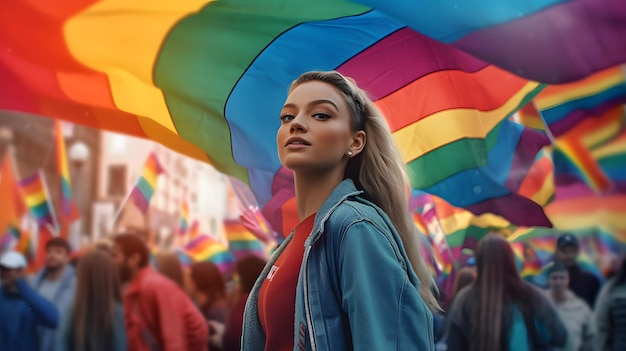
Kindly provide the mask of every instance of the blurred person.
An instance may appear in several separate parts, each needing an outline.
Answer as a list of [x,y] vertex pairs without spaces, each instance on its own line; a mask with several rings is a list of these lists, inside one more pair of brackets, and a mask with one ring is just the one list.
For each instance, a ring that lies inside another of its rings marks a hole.
[[467,267],[467,266],[460,269],[456,276],[454,281],[453,288],[450,301],[450,305],[452,305],[455,298],[459,293],[462,289],[470,285],[475,281],[476,277],[476,271],[475,267]]
[[37,328],[43,326],[50,328],[56,328],[59,321],[59,315],[55,306],[29,286],[24,277],[24,271],[27,266],[27,262],[23,255],[14,251],[7,251],[0,258],[0,279],[2,284],[0,288],[0,351],[16,351],[39,350],[41,343]]
[[339,350],[348,349],[397,350],[428,350],[434,347],[432,308],[440,308],[433,291],[434,279],[420,252],[420,235],[408,210],[409,188],[405,164],[394,141],[385,116],[353,79],[334,72],[305,72],[293,82],[279,117],[280,123],[276,138],[278,154],[282,166],[293,172],[299,223],[276,251],[252,289],[245,309],[242,350]]
[[150,350],[171,351],[202,351],[208,349],[208,326],[202,315],[182,289],[174,282],[149,267],[149,250],[146,242],[137,235],[130,233],[116,235],[111,253],[119,275],[121,283],[129,282],[123,297],[124,312],[129,351],[146,351]]
[[110,254],[95,248],[84,253],[80,258],[77,270],[77,280],[76,297],[71,310],[67,317],[62,322],[57,341],[56,351],[127,351],[127,343],[120,287],[118,276]]
[[450,311],[447,335],[447,351],[463,350],[482,351],[543,350],[553,347],[561,347],[565,345],[567,332],[556,312],[542,292],[520,278],[511,246],[501,235],[489,234],[479,241],[476,252],[477,274],[476,281],[458,294]]
[[[453,284],[453,288],[448,305],[452,307],[454,300],[461,290],[472,284],[475,280],[476,274],[475,266],[472,263],[472,266],[466,266],[461,268],[456,274]],[[435,322],[435,340],[438,350],[446,349],[447,317],[445,313],[440,313],[434,312]]]
[[155,261],[156,267],[158,272],[175,282],[181,289],[184,289],[184,277],[183,273],[182,266],[178,257],[175,253],[171,252],[159,252],[156,254]]
[[596,334],[596,329],[594,317],[591,310],[585,302],[568,289],[569,281],[568,268],[560,262],[555,262],[547,269],[548,283],[549,288],[546,292],[546,295],[553,304],[556,310],[567,330],[568,334],[566,345],[558,350],[567,351],[593,351],[595,346],[594,341]]
[[238,351],[241,347],[241,341],[243,318],[245,306],[248,296],[255,282],[261,273],[267,261],[255,255],[249,255],[237,261],[236,266],[236,271],[239,278],[238,291],[239,295],[230,313],[223,337],[223,351]]
[[557,238],[556,249],[554,260],[562,263],[567,267],[569,276],[569,289],[575,294],[586,302],[590,308],[593,308],[595,300],[601,286],[600,281],[593,273],[582,270],[577,262],[580,251],[579,243],[577,237],[570,233],[564,233]]
[[[47,241],[45,245],[45,266],[40,273],[35,276],[33,280],[33,285],[39,294],[54,304],[58,311],[60,320],[63,320],[67,315],[74,300],[76,285],[75,269],[70,263],[72,251],[68,241],[60,237],[54,237]],[[40,327],[39,332],[41,351],[54,351],[58,329],[54,329],[45,327]]]
[[221,349],[222,340],[225,327],[229,313],[229,306],[226,293],[226,287],[224,278],[218,267],[213,262],[208,261],[195,263],[191,266],[190,271],[191,282],[190,283],[190,294],[193,300],[194,300],[210,326],[210,342],[211,350],[217,350]]
[[601,290],[599,294],[595,309],[595,315],[598,334],[596,338],[597,344],[596,350],[601,351],[621,351],[626,350],[626,259],[624,259],[614,277],[609,280]]

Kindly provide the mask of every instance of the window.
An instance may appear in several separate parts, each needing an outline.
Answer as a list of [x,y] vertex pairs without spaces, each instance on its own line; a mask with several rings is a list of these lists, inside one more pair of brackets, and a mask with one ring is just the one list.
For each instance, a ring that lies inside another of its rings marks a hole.
[[110,165],[108,168],[108,173],[107,196],[126,196],[126,181],[127,167],[124,165]]

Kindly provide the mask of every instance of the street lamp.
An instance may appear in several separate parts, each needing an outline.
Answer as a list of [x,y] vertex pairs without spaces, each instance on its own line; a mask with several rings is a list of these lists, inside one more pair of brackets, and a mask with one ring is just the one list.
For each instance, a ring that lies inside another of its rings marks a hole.
[[83,141],[79,141],[72,144],[69,150],[69,158],[72,163],[77,170],[80,170],[91,154],[89,148]]
[[73,233],[72,244],[76,247],[80,246],[81,240],[84,234],[85,218],[87,207],[85,199],[86,197],[86,192],[84,188],[84,181],[82,173],[82,168],[89,158],[91,153],[89,147],[83,141],[76,141],[70,147],[68,153],[69,159],[74,169],[74,173],[72,177],[74,185],[74,190],[72,194],[75,202],[81,213],[81,216],[78,220],[75,228],[76,232]]

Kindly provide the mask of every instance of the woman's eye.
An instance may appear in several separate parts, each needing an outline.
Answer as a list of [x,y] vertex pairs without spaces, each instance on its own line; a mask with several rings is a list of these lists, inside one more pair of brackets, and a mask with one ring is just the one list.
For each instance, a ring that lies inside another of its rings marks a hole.
[[293,120],[294,116],[288,114],[284,114],[280,116],[280,120],[283,122],[287,122]]
[[329,115],[325,113],[320,112],[318,113],[313,114],[313,117],[317,119],[324,120],[329,119],[330,117]]

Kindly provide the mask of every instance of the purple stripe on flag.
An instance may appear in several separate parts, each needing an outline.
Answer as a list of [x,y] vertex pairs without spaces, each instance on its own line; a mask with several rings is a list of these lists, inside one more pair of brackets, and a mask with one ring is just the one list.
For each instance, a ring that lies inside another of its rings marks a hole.
[[489,212],[501,216],[505,218],[514,225],[523,226],[533,226],[552,227],[552,224],[545,214],[542,207],[538,204],[527,198],[515,193],[512,193],[507,195],[486,200],[470,206],[465,207],[467,210],[477,215]]
[[549,127],[552,134],[556,137],[560,136],[584,120],[590,117],[596,117],[600,116],[613,107],[626,102],[626,97],[616,97],[616,98],[606,101],[590,109],[581,109],[573,111],[563,118],[556,122],[550,123]]
[[596,72],[626,62],[626,2],[622,0],[579,0],[562,3],[525,17],[472,33],[451,44],[488,62],[492,63],[525,78],[546,83],[564,83],[577,80]]
[[529,170],[532,166],[539,151],[545,146],[550,144],[550,140],[546,134],[525,127],[523,131],[514,154],[512,164],[510,168],[509,174],[505,182],[505,187],[512,192],[517,192],[521,184],[526,177]]
[[368,92],[370,98],[375,101],[388,95],[425,75],[442,70],[461,70],[467,72],[475,72],[487,66],[486,63],[463,52],[429,38],[410,29],[404,28],[390,35],[365,50],[341,66],[337,70],[357,81],[362,89]]
[[136,206],[144,213],[146,213],[148,209],[149,205],[149,203],[145,197],[140,190],[136,187],[134,187],[131,193],[131,198]]

